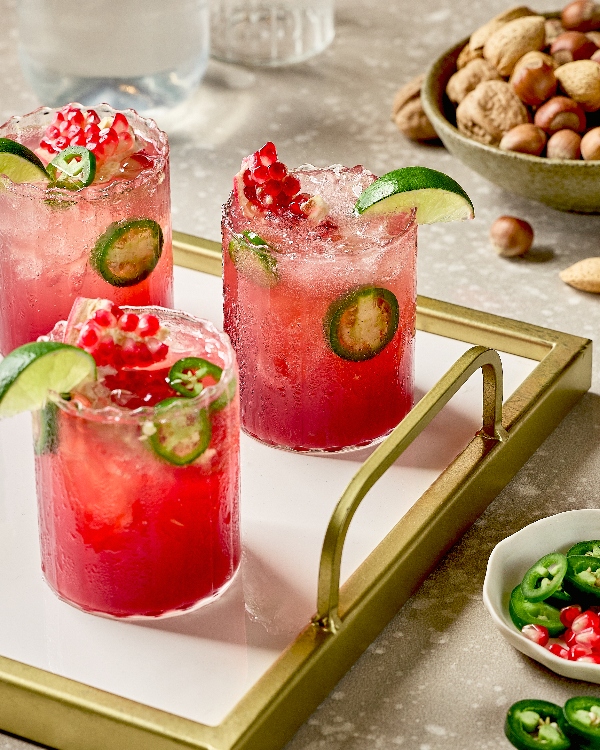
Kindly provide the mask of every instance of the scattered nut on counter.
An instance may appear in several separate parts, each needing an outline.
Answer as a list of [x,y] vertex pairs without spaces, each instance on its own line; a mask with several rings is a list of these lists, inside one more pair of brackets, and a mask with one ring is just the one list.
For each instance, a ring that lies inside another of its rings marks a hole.
[[591,257],[578,262],[559,273],[560,278],[566,283],[575,288],[584,291],[596,293],[600,293],[600,257]]
[[437,134],[424,112],[422,107],[420,94],[425,75],[421,74],[403,86],[396,94],[392,109],[392,119],[403,134],[412,140],[423,141],[437,139]]
[[490,239],[493,246],[497,253],[503,257],[515,257],[525,254],[532,246],[534,235],[533,229],[527,221],[511,216],[504,216],[500,217],[493,222],[490,229]]
[[[506,150],[555,159],[600,160],[599,132],[588,138],[584,149],[576,135],[568,135],[561,131],[569,130],[584,136],[600,127],[600,4],[589,0],[574,0],[563,9],[560,18],[545,18],[525,6],[512,8],[497,16],[475,31],[459,54],[456,71],[449,79],[446,91],[448,98],[456,107],[457,128],[471,139]],[[542,137],[538,131],[524,126],[532,123],[546,135]]]

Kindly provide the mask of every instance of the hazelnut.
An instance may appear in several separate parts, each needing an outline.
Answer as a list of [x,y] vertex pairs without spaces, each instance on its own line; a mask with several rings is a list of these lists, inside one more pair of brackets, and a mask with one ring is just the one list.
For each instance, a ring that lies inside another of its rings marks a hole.
[[459,70],[466,66],[468,63],[475,59],[479,59],[483,57],[483,49],[474,50],[476,51],[471,50],[468,42],[463,48],[459,54],[456,63],[457,70]]
[[527,222],[521,219],[510,216],[500,216],[492,225],[490,229],[490,239],[494,248],[499,255],[503,257],[513,257],[522,255],[528,251],[532,246],[534,234],[531,225]]
[[572,130],[564,129],[556,132],[548,139],[546,156],[551,159],[561,159],[578,160],[581,156],[581,136]]
[[499,145],[500,149],[510,151],[529,154],[536,156],[540,156],[546,144],[546,135],[542,129],[530,123],[526,123],[517,126],[506,132],[503,136]]
[[550,46],[555,39],[566,30],[562,26],[560,19],[554,18],[550,19],[546,19],[545,24],[545,47]]
[[600,66],[597,62],[590,60],[579,60],[562,65],[555,71],[555,75],[567,96],[580,104],[584,111],[591,112],[600,109]]
[[498,145],[504,133],[517,125],[529,122],[529,115],[525,106],[515,94],[508,83],[501,81],[486,81],[481,83],[462,100],[456,111],[458,129],[467,136],[482,143],[493,145]]
[[447,85],[446,92],[450,100],[456,104],[460,102],[471,91],[481,82],[487,80],[502,80],[500,75],[492,65],[482,58],[478,58],[473,60],[460,70],[453,74],[449,80]]
[[494,32],[507,23],[518,18],[535,15],[535,12],[524,6],[517,6],[509,9],[494,17],[484,25],[471,34],[469,42],[469,46],[472,51],[481,50],[484,46],[486,42]]
[[555,39],[550,48],[550,53],[556,62],[561,65],[578,60],[589,59],[597,49],[597,45],[583,33],[576,31],[566,31]]
[[581,152],[583,159],[587,161],[596,160],[600,160],[600,127],[596,127],[588,131],[583,137],[581,143]]
[[402,87],[396,94],[392,109],[392,119],[403,134],[410,139],[418,141],[435,140],[438,136],[423,110],[420,95],[422,85],[425,75],[423,74],[413,79]]
[[540,107],[537,111],[534,118],[534,124],[543,129],[546,133],[550,135],[562,129],[569,129],[578,132],[583,132],[586,127],[586,119],[584,111],[578,103],[566,97],[560,96],[552,98]]
[[539,51],[532,51],[523,56],[517,63],[510,79],[510,84],[517,95],[526,104],[537,107],[556,93],[557,81],[554,74],[555,64],[552,58]]
[[585,32],[600,29],[600,6],[591,0],[574,0],[563,9],[561,16],[562,25],[565,29]]
[[503,76],[510,76],[518,60],[526,53],[535,50],[541,50],[545,43],[545,19],[540,16],[526,16],[506,23],[493,33],[486,42],[483,49],[483,55],[498,71]]

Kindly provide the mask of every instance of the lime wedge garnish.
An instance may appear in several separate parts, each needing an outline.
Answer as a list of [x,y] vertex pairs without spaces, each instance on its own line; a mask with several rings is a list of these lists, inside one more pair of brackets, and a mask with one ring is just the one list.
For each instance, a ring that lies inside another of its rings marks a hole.
[[355,205],[355,213],[371,215],[404,212],[416,207],[416,218],[418,225],[469,219],[474,217],[473,203],[459,184],[446,174],[424,167],[406,167],[388,173],[377,179],[363,191]]
[[0,138],[0,175],[6,175],[13,183],[32,183],[47,182],[49,177],[43,164],[39,158],[29,149],[18,142],[5,138]]
[[76,347],[58,342],[33,342],[22,346],[9,353],[0,363],[0,418],[7,417],[25,411],[32,411],[42,408],[47,403],[49,392],[66,393],[82,383],[95,377],[96,365],[92,356],[83,350]]

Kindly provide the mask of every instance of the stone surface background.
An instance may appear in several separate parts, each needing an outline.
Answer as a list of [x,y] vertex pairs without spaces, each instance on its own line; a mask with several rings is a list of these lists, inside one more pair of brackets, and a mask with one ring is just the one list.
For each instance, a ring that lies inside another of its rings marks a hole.
[[[285,69],[256,71],[211,62],[205,81],[192,100],[178,111],[158,119],[171,138],[174,228],[218,240],[220,208],[242,157],[268,140],[274,140],[287,164],[362,163],[377,174],[409,164],[423,164],[449,173],[464,186],[476,205],[477,217],[472,223],[420,228],[419,293],[595,339],[600,323],[600,298],[565,287],[557,272],[583,258],[600,254],[600,217],[564,214],[502,191],[466,168],[439,146],[419,146],[404,140],[388,117],[396,88],[425,69],[437,55],[509,5],[501,0],[465,4],[448,0],[388,0],[337,0],[337,37],[328,51],[306,63]],[[575,694],[600,693],[599,687],[559,678],[514,651],[493,628],[480,597],[487,558],[496,542],[535,519],[568,509],[599,506],[600,466],[600,359],[595,363],[593,388],[513,480],[289,743],[285,750],[354,750],[403,747],[407,750],[485,750],[509,748],[502,729],[506,708],[523,697],[540,697],[561,703]],[[0,0],[3,23],[0,27],[0,119],[32,110],[38,103],[22,77],[18,62],[13,0]],[[494,254],[487,239],[490,222],[505,212],[530,220],[536,231],[535,249],[525,258],[505,261]],[[0,733],[0,750],[26,750],[32,744]],[[530,6],[540,11],[557,9],[534,0]]]

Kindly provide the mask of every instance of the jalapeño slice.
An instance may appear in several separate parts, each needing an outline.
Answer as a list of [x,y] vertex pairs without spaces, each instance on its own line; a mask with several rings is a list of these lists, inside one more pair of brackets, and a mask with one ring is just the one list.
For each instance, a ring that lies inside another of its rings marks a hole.
[[565,578],[567,585],[585,595],[587,600],[592,600],[596,605],[600,599],[600,558],[594,556],[582,555],[572,555],[567,557],[568,566]]
[[148,439],[155,453],[170,463],[179,466],[185,466],[196,460],[207,448],[211,439],[211,423],[206,409],[199,409],[178,397],[172,397],[159,402],[155,407],[154,433]]
[[547,701],[531,699],[526,699],[517,702],[510,707],[507,713],[505,724],[505,734],[508,740],[519,750],[567,750],[572,746],[568,737],[566,724],[561,707],[553,703]]
[[546,555],[539,560],[526,572],[521,584],[523,595],[528,601],[535,602],[545,600],[554,594],[561,586],[567,570],[567,556],[557,552]]
[[96,158],[93,152],[82,146],[70,146],[57,154],[47,167],[47,171],[54,183],[55,187],[76,191],[88,186],[93,182],[96,172]]
[[271,246],[255,233],[250,231],[246,231],[241,234],[234,234],[228,246],[229,255],[238,272],[260,286],[267,287],[272,287],[276,285],[279,279],[277,268],[277,261],[273,255]]
[[373,286],[362,286],[345,294],[334,301],[330,306],[324,320],[324,332],[329,345],[336,355],[344,359],[357,362],[373,358],[387,346],[395,335],[399,322],[399,306],[395,295],[387,289]]
[[566,722],[566,733],[576,742],[578,747],[587,748],[600,748],[600,698],[591,696],[577,696],[567,700],[564,706],[563,711]]
[[194,357],[188,357],[179,360],[172,366],[167,377],[168,381],[172,389],[186,397],[194,397],[200,394],[204,387],[203,380],[210,376],[215,382],[219,381],[222,375],[222,368],[202,358]]
[[547,628],[550,636],[553,637],[560,635],[566,629],[560,620],[560,610],[550,605],[543,601],[535,602],[531,602],[525,599],[520,584],[512,590],[509,605],[509,610],[510,616],[515,626],[520,630],[527,624],[543,625]]
[[567,557],[583,555],[593,557],[600,558],[600,540],[592,540],[588,541],[583,541],[576,544],[569,549],[567,553]]
[[146,218],[140,219],[127,219],[112,223],[97,241],[90,258],[92,266],[110,285],[117,287],[126,287],[134,285],[146,279],[155,268],[161,256],[164,242],[162,229],[156,221]]

